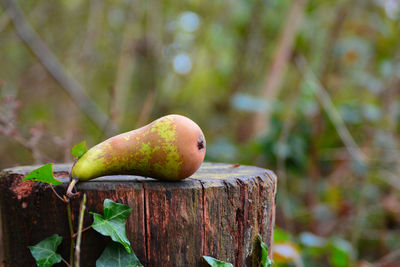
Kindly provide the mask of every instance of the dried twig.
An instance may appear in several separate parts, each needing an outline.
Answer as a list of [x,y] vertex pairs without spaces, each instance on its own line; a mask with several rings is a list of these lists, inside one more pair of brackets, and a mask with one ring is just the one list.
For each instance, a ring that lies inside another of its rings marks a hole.
[[86,93],[83,88],[76,79],[75,79],[65,70],[60,62],[34,30],[28,22],[16,1],[10,0],[2,0],[3,5],[14,24],[16,31],[19,36],[37,57],[46,69],[52,76],[71,97],[76,103],[79,108],[100,128],[104,128],[108,121],[108,117],[100,108]]
[[29,138],[25,138],[20,132],[17,126],[18,120],[18,110],[21,105],[19,101],[12,97],[7,97],[0,100],[0,134],[8,137],[30,151],[31,151],[36,163],[41,163],[49,160],[47,156],[43,155],[39,147],[39,142],[43,135],[44,134],[43,125],[39,125],[30,129],[31,136]]

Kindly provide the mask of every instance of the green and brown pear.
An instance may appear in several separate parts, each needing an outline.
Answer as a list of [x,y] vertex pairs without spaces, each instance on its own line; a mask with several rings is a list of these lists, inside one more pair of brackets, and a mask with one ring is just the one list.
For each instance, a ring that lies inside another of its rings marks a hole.
[[71,176],[76,179],[83,181],[106,175],[125,174],[137,175],[155,178],[162,180],[174,181],[186,178],[193,174],[200,166],[204,159],[206,148],[206,142],[202,131],[198,125],[188,118],[180,115],[169,115],[160,118],[141,128],[114,136],[93,147],[89,150],[76,162],[71,171]]

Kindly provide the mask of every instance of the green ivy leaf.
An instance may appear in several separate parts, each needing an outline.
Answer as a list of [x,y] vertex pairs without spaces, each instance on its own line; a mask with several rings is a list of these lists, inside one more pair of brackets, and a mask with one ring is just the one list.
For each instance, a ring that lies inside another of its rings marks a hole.
[[58,185],[62,184],[62,182],[54,178],[52,167],[52,163],[48,163],[34,170],[25,176],[24,181],[28,180],[37,181],[38,181],[54,185]]
[[230,263],[226,263],[228,262],[221,261],[209,256],[203,256],[203,258],[209,266],[214,267],[232,267],[234,266]]
[[262,267],[268,267],[272,266],[272,262],[270,258],[268,256],[268,248],[264,242],[263,243],[262,238],[260,234],[258,234],[255,244],[255,247],[253,253],[253,266]]
[[128,205],[117,203],[109,199],[104,199],[104,217],[99,214],[91,212],[93,214],[94,220],[92,228],[101,234],[105,236],[110,236],[113,241],[121,243],[124,246],[128,253],[131,253],[130,243],[127,237],[126,232],[126,219],[130,214],[132,210]]
[[61,262],[61,255],[57,253],[56,252],[57,248],[60,244],[61,243],[63,238],[60,236],[56,234],[54,234],[35,245],[33,246],[29,246],[32,255],[35,259],[38,267],[50,267],[57,263]]
[[119,243],[114,242],[110,242],[106,248],[96,262],[96,267],[143,267],[139,260],[133,252],[129,254]]
[[86,141],[84,141],[72,147],[71,152],[71,154],[75,157],[80,158],[87,152],[87,148]]

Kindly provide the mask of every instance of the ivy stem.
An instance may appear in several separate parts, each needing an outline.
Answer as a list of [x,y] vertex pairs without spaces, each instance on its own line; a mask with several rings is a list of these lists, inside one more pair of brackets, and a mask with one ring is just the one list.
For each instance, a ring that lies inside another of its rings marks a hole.
[[71,241],[70,250],[70,257],[69,259],[72,264],[73,261],[74,252],[75,242],[73,236],[74,235],[74,231],[73,227],[72,218],[71,206],[69,200],[65,195],[64,197],[64,202],[66,203],[68,219],[69,226],[70,232]]
[[[84,232],[92,228],[92,225],[89,226],[84,228],[83,228],[81,232],[83,233]],[[79,233],[76,233],[71,237],[76,238]]]
[[85,207],[86,201],[86,194],[84,194],[83,197],[80,208],[79,217],[78,234],[76,242],[75,253],[75,262],[74,267],[79,267],[80,265],[80,249],[82,234],[83,223],[84,213],[86,206]]
[[61,257],[61,260],[68,266],[66,267],[71,267],[71,266],[65,259]]
[[58,198],[65,203],[66,200],[59,195],[54,188],[55,187],[51,184],[49,184],[51,189],[52,189],[53,192],[57,197]]

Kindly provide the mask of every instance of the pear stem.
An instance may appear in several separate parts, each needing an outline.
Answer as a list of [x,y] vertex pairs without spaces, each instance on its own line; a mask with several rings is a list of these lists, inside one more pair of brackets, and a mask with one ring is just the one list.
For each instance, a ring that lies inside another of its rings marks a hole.
[[78,181],[78,179],[76,178],[72,178],[72,179],[67,189],[66,195],[68,198],[72,198],[75,194],[76,196],[76,193],[73,193],[72,190],[74,189],[75,185]]

